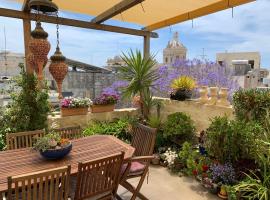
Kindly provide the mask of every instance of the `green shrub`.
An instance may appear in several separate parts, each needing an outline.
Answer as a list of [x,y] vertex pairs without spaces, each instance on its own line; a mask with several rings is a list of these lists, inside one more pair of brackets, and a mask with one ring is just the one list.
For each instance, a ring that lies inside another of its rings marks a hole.
[[194,123],[191,118],[186,114],[181,112],[178,112],[168,115],[167,121],[165,122],[164,127],[164,137],[169,139],[172,140],[178,144],[181,144],[186,141],[191,141],[194,139],[195,133],[195,128]]
[[240,90],[236,92],[235,93],[233,97],[233,104],[235,112],[236,117],[240,120],[249,121],[254,120],[252,121],[262,122],[265,118],[267,114],[268,113],[266,112],[270,110],[270,91],[268,90],[251,89],[247,90]]
[[263,135],[264,131],[262,126],[256,122],[248,122],[246,123],[242,121],[234,120],[230,120],[225,116],[223,117],[216,117],[211,120],[211,124],[207,130],[206,135],[205,147],[209,155],[214,157],[223,163],[228,162],[234,163],[241,158],[254,158],[254,154],[255,140]]
[[180,161],[185,165],[183,166],[187,166],[187,162],[189,158],[193,151],[192,144],[188,142],[184,142],[178,156],[179,156]]
[[88,125],[88,126],[83,132],[84,135],[87,136],[99,134],[108,135],[112,135],[122,140],[126,141],[130,141],[131,139],[131,137],[129,133],[130,124],[130,120],[127,118],[121,118],[123,119],[118,119],[112,122],[96,121]]
[[[5,142],[5,137],[6,133],[13,132],[28,131],[47,128],[47,116],[50,111],[49,98],[48,92],[46,88],[41,90],[38,87],[38,80],[34,74],[28,74],[25,72],[23,64],[18,65],[21,69],[20,76],[16,77],[13,82],[16,84],[11,84],[10,93],[11,91],[11,101],[5,108],[1,113],[0,122],[0,133],[1,137]],[[0,142],[0,149],[2,146],[2,142]]]

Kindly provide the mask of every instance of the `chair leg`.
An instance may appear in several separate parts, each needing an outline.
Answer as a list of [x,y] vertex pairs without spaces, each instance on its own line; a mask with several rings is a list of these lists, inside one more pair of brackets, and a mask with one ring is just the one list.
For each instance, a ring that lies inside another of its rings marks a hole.
[[147,174],[147,170],[146,169],[140,180],[132,196],[131,200],[135,200],[138,195],[139,192],[143,184],[145,178]]
[[139,182],[136,188],[133,187],[129,182],[125,181],[122,182],[121,185],[131,192],[133,194],[131,198],[131,200],[135,200],[136,198],[137,197],[138,197],[143,200],[148,200],[144,195],[140,193],[140,190],[143,184],[145,178],[148,172],[148,170],[145,170],[141,177]]

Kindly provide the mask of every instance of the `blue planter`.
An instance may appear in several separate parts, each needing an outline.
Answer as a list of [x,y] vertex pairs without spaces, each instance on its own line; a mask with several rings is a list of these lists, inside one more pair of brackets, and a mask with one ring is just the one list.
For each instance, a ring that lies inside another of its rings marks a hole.
[[72,144],[71,143],[65,147],[61,149],[53,150],[52,148],[52,150],[40,151],[40,154],[45,158],[51,160],[61,159],[62,158],[69,154],[72,148]]

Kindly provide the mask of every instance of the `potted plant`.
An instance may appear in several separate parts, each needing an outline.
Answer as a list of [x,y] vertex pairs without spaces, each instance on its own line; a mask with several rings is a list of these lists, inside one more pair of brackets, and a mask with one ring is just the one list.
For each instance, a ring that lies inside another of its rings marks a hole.
[[61,114],[62,118],[64,116],[83,115],[85,115],[88,113],[88,109],[91,102],[92,101],[88,98],[81,98],[69,97],[65,97],[65,98],[61,100]]
[[192,95],[192,90],[195,88],[196,84],[195,80],[190,77],[186,76],[181,76],[178,78],[173,80],[171,85],[172,91],[170,95],[170,98],[174,100],[185,101],[183,100],[190,99]]
[[60,159],[66,156],[71,151],[72,147],[72,143],[67,139],[61,139],[60,135],[56,133],[48,133],[50,134],[46,134],[44,137],[38,138],[37,137],[36,142],[34,145],[33,149],[39,151],[42,156],[47,159],[53,160]]
[[115,105],[119,99],[119,95],[115,94],[114,94],[103,92],[100,96],[94,99],[92,104],[91,107],[91,111],[92,113],[109,112],[113,111],[115,107]]
[[227,199],[228,197],[226,187],[230,185],[234,185],[236,182],[236,176],[235,171],[231,164],[229,163],[225,163],[224,165],[216,163],[211,165],[209,170],[210,172],[211,178],[213,182],[221,185],[220,190],[218,194],[219,197],[223,199]]

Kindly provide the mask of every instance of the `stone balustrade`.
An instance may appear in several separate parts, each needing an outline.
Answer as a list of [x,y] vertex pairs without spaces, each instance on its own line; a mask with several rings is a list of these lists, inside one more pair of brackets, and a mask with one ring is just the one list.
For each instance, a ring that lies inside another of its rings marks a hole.
[[[200,90],[200,99],[181,101],[171,100],[168,98],[163,98],[157,97],[155,98],[163,100],[163,105],[161,109],[161,117],[162,121],[166,120],[168,115],[177,112],[184,112],[191,116],[195,124],[197,131],[199,132],[208,128],[210,123],[210,119],[217,116],[222,116],[227,115],[230,119],[234,119],[232,106],[230,104],[227,99],[228,94],[226,88],[221,88],[218,93],[218,88],[214,87],[208,89],[207,87],[202,87]],[[62,127],[77,126],[86,127],[90,123],[95,120],[104,121],[112,121],[113,119],[130,116],[135,116],[139,114],[138,110],[134,108],[126,108],[124,109],[116,109],[112,112],[96,113],[89,113],[85,115],[72,116],[62,117],[59,113],[49,117],[48,121],[50,126],[57,128],[58,127]],[[151,114],[156,115],[156,109],[154,106],[151,111]]]

